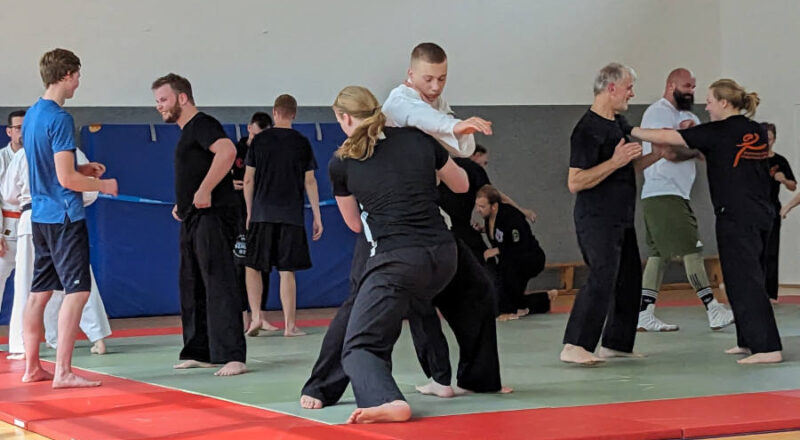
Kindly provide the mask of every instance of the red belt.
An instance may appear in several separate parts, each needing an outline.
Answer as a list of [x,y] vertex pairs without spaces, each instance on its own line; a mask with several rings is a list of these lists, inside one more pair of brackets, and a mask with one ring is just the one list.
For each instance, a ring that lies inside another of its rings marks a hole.
[[12,218],[19,219],[21,216],[21,212],[17,211],[14,211],[2,210],[2,213],[3,217],[8,218]]

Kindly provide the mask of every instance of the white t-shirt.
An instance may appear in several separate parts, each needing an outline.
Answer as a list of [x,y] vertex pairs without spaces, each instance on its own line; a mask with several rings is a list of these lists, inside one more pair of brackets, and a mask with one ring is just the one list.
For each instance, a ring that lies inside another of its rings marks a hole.
[[402,84],[392,90],[382,106],[382,110],[387,119],[387,125],[397,127],[415,127],[437,139],[449,152],[458,157],[468,157],[475,151],[475,143],[473,134],[459,136],[455,136],[453,132],[454,126],[462,121],[455,118],[452,110],[442,96],[439,96],[433,104],[429,104],[422,99],[417,91],[403,84]]
[[[681,162],[672,162],[665,159],[661,159],[644,170],[644,182],[641,193],[641,199],[665,195],[677,195],[689,201],[692,186],[696,176],[696,167],[694,159]],[[641,124],[641,128],[665,128],[678,129],[681,122],[690,119],[700,125],[700,121],[695,114],[687,111],[678,111],[666,98],[662,98],[648,107],[643,116]],[[653,150],[650,142],[642,142],[643,154],[648,154]]]

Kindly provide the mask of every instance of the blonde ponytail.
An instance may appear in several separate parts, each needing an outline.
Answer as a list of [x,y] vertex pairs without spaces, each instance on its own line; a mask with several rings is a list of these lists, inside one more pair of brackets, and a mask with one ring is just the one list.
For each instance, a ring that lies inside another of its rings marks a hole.
[[714,82],[710,87],[714,96],[718,101],[723,99],[729,102],[734,109],[745,111],[745,116],[751,118],[756,114],[756,109],[760,102],[758,94],[754,92],[748,92],[740,85],[735,81],[731,79],[721,79]]
[[371,157],[374,152],[375,145],[382,136],[386,119],[376,98],[368,89],[358,86],[348,86],[341,91],[334,102],[333,109],[338,114],[347,114],[362,121],[354,131],[337,150],[335,154],[340,159],[350,158],[363,161]]

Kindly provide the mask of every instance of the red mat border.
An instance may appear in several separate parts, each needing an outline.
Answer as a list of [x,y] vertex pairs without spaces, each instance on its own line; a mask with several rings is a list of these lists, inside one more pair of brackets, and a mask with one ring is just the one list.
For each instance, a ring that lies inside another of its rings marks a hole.
[[0,419],[54,439],[227,439],[254,438],[265,435],[279,439],[420,439],[463,440],[467,438],[487,438],[557,440],[653,440],[715,436],[796,429],[800,428],[800,389],[796,390],[556,408],[547,408],[422,418],[407,423],[360,426],[328,425],[299,417],[136,381],[85,371],[86,376],[104,381],[104,387],[79,390],[52,390],[48,383],[22,384],[20,380],[24,363],[0,359]]

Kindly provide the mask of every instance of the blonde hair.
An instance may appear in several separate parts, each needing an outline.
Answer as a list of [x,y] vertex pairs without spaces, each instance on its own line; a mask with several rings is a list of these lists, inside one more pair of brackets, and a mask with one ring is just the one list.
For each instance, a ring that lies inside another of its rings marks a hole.
[[347,114],[362,121],[334,154],[341,159],[350,158],[358,160],[366,160],[373,155],[375,146],[382,134],[386,119],[376,98],[368,89],[360,86],[347,86],[339,93],[333,104],[334,111],[338,114]]
[[711,84],[710,88],[716,100],[727,100],[736,110],[745,110],[745,116],[752,117],[756,114],[756,109],[760,102],[758,94],[754,92],[748,92],[740,85],[735,81],[731,79],[720,79]]

